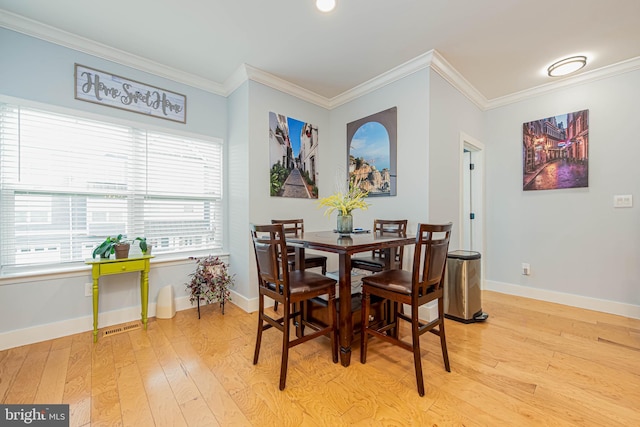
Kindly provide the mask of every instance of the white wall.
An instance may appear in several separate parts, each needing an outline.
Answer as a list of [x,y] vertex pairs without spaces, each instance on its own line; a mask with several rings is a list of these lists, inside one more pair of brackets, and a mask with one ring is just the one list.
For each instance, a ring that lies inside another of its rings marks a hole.
[[[476,106],[438,74],[431,70],[429,136],[430,140],[429,163],[429,170],[430,182],[429,191],[430,221],[437,223],[453,222],[453,226],[449,250],[462,249],[468,250],[472,248],[460,248],[461,234],[460,213],[462,209],[461,202],[461,187],[462,147],[460,142],[461,132],[482,142],[484,129],[484,114]],[[477,220],[479,225],[483,220],[482,213],[478,212]]]
[[[333,143],[328,156],[333,159],[330,170],[322,172],[331,180],[320,187],[320,197],[326,197],[336,190],[333,184],[337,172],[347,170],[347,152],[346,127],[348,123],[393,107],[397,107],[397,196],[369,198],[370,208],[365,211],[353,211],[354,227],[371,228],[375,218],[394,219],[409,219],[409,229],[415,230],[416,223],[429,220],[429,97],[429,71],[425,69],[412,74],[334,109],[331,113],[331,139]],[[335,212],[330,218],[325,220],[324,228],[335,228],[336,217]]]
[[[0,28],[0,96],[4,99],[20,99],[67,110],[137,123],[149,128],[227,139],[227,102],[224,97],[200,90],[38,39]],[[36,276],[23,279],[0,279],[0,349],[92,329],[92,298],[84,296],[84,283],[92,282],[89,267],[82,265],[76,271],[59,275]],[[183,124],[80,101],[74,99],[74,63],[79,63],[182,94],[187,95],[187,123]],[[132,273],[102,278],[100,284],[100,327],[137,319],[140,315],[140,302],[138,274]],[[174,286],[176,298],[183,298],[187,295],[184,284],[194,269],[193,261],[185,259],[174,262],[152,264],[149,291],[150,315],[153,315],[159,289],[168,285]]]
[[304,218],[306,231],[326,228],[321,210],[317,209],[315,199],[295,199],[270,196],[269,181],[270,162],[269,155],[269,112],[273,112],[318,126],[318,148],[319,186],[327,185],[326,171],[332,161],[327,153],[332,143],[329,137],[329,112],[325,109],[254,81],[248,81],[229,97],[229,107],[230,121],[229,127],[230,157],[229,161],[230,235],[231,269],[236,275],[236,291],[242,295],[234,300],[243,308],[250,311],[257,309],[257,278],[254,255],[249,232],[251,223],[260,224],[268,224],[274,218]]
[[[319,188],[326,188],[331,178],[326,172],[334,161],[329,150],[335,142],[330,137],[329,111],[323,108],[256,82],[250,82],[250,143],[251,149],[249,166],[251,171],[250,182],[251,194],[250,223],[265,224],[276,218],[304,218],[306,230],[326,229],[321,210],[317,208],[316,199],[270,197],[269,180],[270,163],[269,154],[269,112],[274,112],[304,122],[308,122],[318,127],[318,167],[319,173],[318,184]],[[248,237],[249,224],[245,231]]]
[[229,131],[228,142],[227,173],[228,225],[229,234],[230,272],[235,275],[235,291],[244,299],[233,302],[247,309],[248,300],[252,294],[252,283],[256,283],[251,278],[249,266],[253,254],[249,242],[249,231],[248,227],[250,202],[250,174],[249,161],[251,148],[249,138],[249,83],[245,82],[228,97],[229,121],[228,127]]
[[[640,148],[636,123],[640,112],[640,72],[636,71],[564,89],[486,112],[486,172],[487,202],[486,274],[488,288],[626,315],[640,318],[640,216],[637,211],[640,200],[640,176],[638,164]],[[589,109],[589,188],[536,191],[522,191],[522,125],[526,122],[584,109]],[[634,208],[613,208],[614,194],[632,194],[635,200]],[[530,263],[532,275],[521,276],[520,267],[522,262]]]
[[329,112],[323,108],[253,81],[249,81],[249,104],[248,117],[249,149],[247,165],[249,172],[249,201],[247,221],[243,224],[239,224],[239,235],[232,235],[233,241],[245,241],[240,253],[234,250],[234,256],[247,260],[245,267],[249,271],[247,289],[247,293],[243,294],[250,302],[245,308],[250,311],[257,309],[258,283],[254,254],[249,235],[249,224],[270,224],[273,218],[304,218],[305,230],[317,230],[323,228],[322,211],[317,209],[316,199],[297,199],[278,197],[271,197],[269,189],[269,172],[271,167],[269,156],[269,111],[305,122],[309,122],[318,127],[318,157],[317,162],[319,173],[318,183],[320,187],[327,185],[325,171],[332,159],[326,155],[331,143],[329,137]]

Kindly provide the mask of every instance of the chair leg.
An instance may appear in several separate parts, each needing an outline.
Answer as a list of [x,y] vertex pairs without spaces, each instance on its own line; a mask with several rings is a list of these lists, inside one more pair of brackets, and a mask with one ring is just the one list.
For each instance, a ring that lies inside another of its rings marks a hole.
[[264,300],[264,296],[260,294],[259,299],[258,322],[258,327],[254,354],[253,365],[257,364],[260,350],[262,334],[263,330],[263,322]]
[[278,309],[278,301],[275,301],[274,304],[273,309],[276,313]]
[[368,342],[368,337],[367,333],[369,326],[370,295],[366,292],[364,286],[362,290],[361,311],[361,349],[360,360],[362,364],[366,363],[366,357]]
[[324,275],[326,275],[327,269],[327,263],[325,259],[324,261],[321,268],[321,273]]
[[284,390],[286,382],[288,359],[289,344],[290,324],[291,321],[290,316],[290,304],[285,304],[284,309],[283,334],[282,352],[281,367],[279,388],[281,391]]
[[444,317],[443,312],[444,314],[443,303],[443,298],[438,298],[439,321],[440,323],[438,327],[441,344],[442,353],[446,371],[451,373],[450,366],[447,348],[445,332]]
[[418,392],[420,396],[424,396],[425,392],[424,388],[423,375],[421,361],[420,342],[420,338],[418,322],[419,322],[418,317],[417,309],[412,307],[412,344],[414,356],[414,362],[415,370]]

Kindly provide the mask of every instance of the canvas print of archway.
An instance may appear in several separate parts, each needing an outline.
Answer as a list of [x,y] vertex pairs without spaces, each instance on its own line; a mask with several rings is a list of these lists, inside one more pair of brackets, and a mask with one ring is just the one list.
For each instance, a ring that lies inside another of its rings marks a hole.
[[357,181],[362,189],[369,192],[369,196],[395,196],[397,175],[396,167],[397,153],[397,106],[347,124],[348,162],[349,177]]
[[269,139],[270,181],[270,195],[277,197],[303,198],[318,199],[317,176],[318,127],[283,115],[269,112]]
[[523,191],[588,187],[589,133],[589,109],[541,119],[523,124]]

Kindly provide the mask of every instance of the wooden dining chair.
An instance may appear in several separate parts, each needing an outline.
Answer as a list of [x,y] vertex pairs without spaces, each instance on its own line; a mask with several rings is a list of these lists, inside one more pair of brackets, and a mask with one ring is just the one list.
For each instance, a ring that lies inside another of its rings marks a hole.
[[[387,270],[363,277],[362,306],[361,363],[366,363],[368,341],[369,335],[379,338],[413,352],[418,394],[424,397],[424,388],[419,338],[427,331],[439,336],[446,371],[450,372],[445,333],[444,317],[443,286],[452,223],[442,225],[418,224],[412,272],[398,269]],[[394,303],[392,317],[388,323],[381,325],[369,325],[370,298],[377,295]],[[418,317],[419,307],[437,299],[438,317],[430,322],[421,321]],[[403,320],[411,324],[411,344],[399,337],[399,320]],[[411,308],[410,316],[401,312],[399,307],[407,303]]]
[[[285,236],[287,235],[297,237],[304,233],[304,223],[303,219],[276,219],[271,221],[272,224],[283,224]],[[310,254],[305,251],[305,256],[304,265],[305,269],[310,268],[320,267],[323,275],[327,273],[327,257],[320,255]],[[295,270],[295,248],[292,246],[287,246],[287,259],[289,270]],[[274,304],[274,309],[276,312],[278,308],[278,304],[277,300]]]
[[[251,233],[255,254],[258,273],[259,295],[258,328],[253,364],[257,364],[259,355],[263,331],[275,327],[283,333],[282,352],[279,389],[284,390],[286,381],[289,349],[317,337],[325,335],[330,338],[333,363],[338,363],[337,320],[335,301],[336,293],[335,289],[336,281],[324,275],[305,270],[290,271],[287,264],[285,232],[282,224],[271,225],[251,225]],[[329,323],[322,325],[302,319],[300,309],[305,301],[326,294],[330,303],[327,306]],[[279,318],[274,318],[265,313],[265,296],[283,304],[283,315]],[[291,324],[295,317],[299,323],[300,336],[291,339]],[[305,326],[313,330],[311,334],[305,335]]]
[[[387,265],[385,257],[390,252],[382,250],[375,250],[363,255],[352,256],[351,263],[352,268],[374,272],[379,272],[385,270],[385,266]],[[374,219],[373,232],[381,236],[388,235],[392,235],[406,238],[407,220],[392,220]],[[402,268],[404,251],[403,247],[399,247],[395,253],[395,258],[389,264],[389,269]]]

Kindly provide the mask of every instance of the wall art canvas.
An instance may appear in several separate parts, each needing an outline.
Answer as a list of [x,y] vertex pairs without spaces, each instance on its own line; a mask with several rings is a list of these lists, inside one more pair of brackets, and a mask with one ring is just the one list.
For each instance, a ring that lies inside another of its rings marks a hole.
[[317,176],[318,130],[317,126],[291,118],[281,114],[269,112],[269,147],[270,175],[270,195],[276,197],[318,199]]
[[589,109],[541,119],[523,124],[523,191],[545,190],[588,187],[589,133]]
[[369,196],[395,196],[397,173],[396,169],[397,151],[397,106],[347,124],[348,166],[350,179],[356,182],[364,190],[369,192]]

